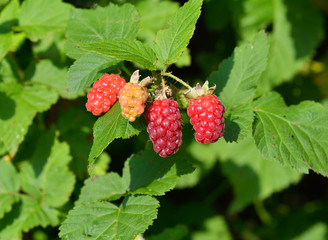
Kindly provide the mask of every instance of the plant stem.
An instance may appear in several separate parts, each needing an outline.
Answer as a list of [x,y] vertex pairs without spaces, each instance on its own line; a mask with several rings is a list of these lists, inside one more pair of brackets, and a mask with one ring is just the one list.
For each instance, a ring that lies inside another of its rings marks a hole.
[[162,76],[167,76],[175,80],[181,84],[189,89],[192,89],[192,87],[186,83],[181,79],[170,73],[162,73]]
[[131,76],[132,75],[130,71],[126,68],[127,67],[123,65],[121,69],[129,76]]
[[260,219],[263,223],[268,224],[270,223],[272,219],[270,214],[266,209],[263,203],[263,201],[256,199],[255,199],[253,203],[254,204],[255,210],[258,215]]

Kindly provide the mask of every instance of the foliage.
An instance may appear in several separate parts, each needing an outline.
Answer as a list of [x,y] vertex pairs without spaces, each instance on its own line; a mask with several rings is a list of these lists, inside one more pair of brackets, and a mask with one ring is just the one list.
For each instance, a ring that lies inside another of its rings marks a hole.
[[[327,4],[320,0],[249,0],[235,1],[213,0],[164,1],[156,0],[100,0],[96,1],[28,0],[0,0],[0,240],[27,239],[148,239],[152,240],[169,239],[183,240],[188,239],[327,239],[327,196],[324,191],[327,187],[328,167],[328,118],[327,45],[324,22],[327,18]],[[211,144],[200,144],[195,141],[186,111],[180,103],[183,132],[183,142],[178,153],[164,159],[154,152],[147,134],[144,116],[131,123],[122,116],[119,101],[106,113],[97,118],[85,110],[86,92],[105,72],[119,74],[127,80],[137,68],[144,79],[148,75],[152,81],[149,91],[152,97],[158,90],[176,99],[176,91],[208,81],[225,107],[225,126],[223,139]],[[314,191],[314,185],[321,185],[321,190]],[[164,84],[172,90],[165,92]]]

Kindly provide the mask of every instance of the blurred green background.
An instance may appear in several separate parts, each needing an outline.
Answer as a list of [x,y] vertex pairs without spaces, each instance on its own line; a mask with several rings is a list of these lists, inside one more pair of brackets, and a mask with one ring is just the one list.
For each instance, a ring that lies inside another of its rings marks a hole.
[[[222,138],[217,144],[201,145],[193,141],[192,128],[184,111],[183,134],[183,144],[178,152],[190,158],[196,168],[195,172],[180,179],[176,189],[159,198],[161,204],[157,220],[145,233],[144,237],[175,227],[186,236],[182,239],[204,240],[239,239],[249,240],[266,239],[302,239],[319,240],[328,239],[328,179],[311,171],[305,176],[292,169],[286,168],[277,163],[266,160],[261,156],[253,141],[247,138],[239,143],[226,143]],[[259,96],[272,89],[280,93],[288,105],[297,104],[304,100],[314,100],[328,107],[328,0],[204,0],[201,16],[197,23],[195,32],[187,51],[177,64],[171,67],[170,71],[191,84],[205,81],[211,73],[218,70],[220,63],[231,55],[235,47],[243,42],[251,40],[259,30],[264,29],[270,38],[271,47],[268,68],[264,73],[257,90]],[[73,159],[70,164],[70,168],[75,174],[77,179],[71,201],[62,208],[64,213],[71,209],[87,176],[87,159],[92,143],[92,126],[97,118],[85,110],[86,96],[70,99],[64,88],[62,98],[45,113],[38,113],[24,141],[12,161],[17,163],[25,159],[33,149],[34,142],[38,137],[40,130],[48,129],[54,126],[60,133],[59,140],[68,142]],[[73,62],[64,52],[65,36],[63,32],[57,32],[35,42],[17,36],[18,47],[16,51],[9,53],[1,62],[0,81],[5,81],[13,75],[24,76],[28,79],[28,72],[33,72],[38,61],[46,59],[63,71],[59,71],[55,78],[65,77],[67,69]],[[127,1],[123,0],[107,1],[70,0],[66,2],[80,8],[92,8],[98,5],[105,6],[111,2],[117,4],[132,3],[136,6],[142,18],[141,29],[137,37],[144,42],[151,42],[157,31],[165,26],[167,19],[184,1],[136,0]],[[126,140],[118,139],[112,142],[97,161],[96,169],[98,176],[108,171],[121,172],[124,162],[131,154],[143,149],[152,147],[145,130],[140,135]],[[50,227],[45,228],[37,227],[24,234],[24,239],[44,240],[58,239],[58,229]],[[135,67],[131,62],[125,65],[131,72]],[[3,9],[8,1],[2,0],[0,5]]]

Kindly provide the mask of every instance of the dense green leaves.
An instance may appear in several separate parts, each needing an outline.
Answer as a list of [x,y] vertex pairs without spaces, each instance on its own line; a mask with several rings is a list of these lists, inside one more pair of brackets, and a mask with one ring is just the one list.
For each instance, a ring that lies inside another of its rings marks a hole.
[[125,139],[135,135],[139,134],[141,128],[136,122],[132,124],[126,119],[121,116],[121,111],[119,103],[116,103],[105,115],[99,118],[96,122],[94,126],[94,130],[93,134],[94,136],[94,140],[91,151],[89,155],[89,159],[90,169],[92,172],[92,167],[96,158],[100,155],[105,148],[116,138],[121,138]]
[[[300,69],[303,65],[313,54],[315,49],[321,41],[323,34],[323,21],[321,16],[313,6],[306,0],[295,1],[288,1],[278,0],[273,2],[273,31],[270,37],[271,44],[267,71],[265,72],[260,81],[258,88],[258,92],[261,93],[265,92],[287,80],[291,79]],[[298,13],[297,16],[290,11]]]
[[127,60],[141,65],[150,70],[156,70],[156,57],[154,51],[148,46],[139,41],[135,40],[123,39],[111,39],[109,40],[105,40],[97,43],[83,44],[78,45],[77,47],[88,51],[96,52],[103,55],[116,58],[122,60]]
[[36,41],[44,37],[48,33],[52,31],[60,31],[64,30],[66,26],[68,21],[71,8],[72,8],[70,4],[64,3],[60,0],[27,0],[22,3],[20,11],[19,20],[19,29],[23,30],[27,36],[29,38],[33,41]]
[[77,93],[84,90],[94,82],[96,78],[98,72],[105,69],[118,67],[119,61],[110,57],[91,52],[84,55],[74,62],[74,63],[70,68],[68,74],[68,89],[71,94]]
[[[1,198],[5,205],[1,207],[0,213],[10,210],[11,205],[16,201],[12,208],[0,221],[0,239],[21,239],[22,232],[25,232],[37,226],[41,226],[45,227],[49,225],[55,226],[59,224],[59,211],[55,208],[60,207],[68,201],[75,182],[75,177],[69,172],[68,165],[71,159],[67,143],[60,143],[56,138],[54,128],[51,131],[42,133],[36,142],[36,146],[30,149],[31,153],[27,153],[25,161],[20,164],[20,171],[18,175],[12,165],[4,160],[0,161],[1,168],[0,169],[1,174],[0,179],[0,192]],[[10,198],[12,202],[8,206]]]
[[[13,239],[15,240],[22,239],[22,232],[25,232],[32,228],[40,225],[44,227],[51,225],[52,226],[58,225],[59,221],[58,214],[60,213],[56,210],[41,204],[36,200],[28,196],[24,195],[20,197],[21,201],[20,200],[19,205],[15,206],[14,213],[8,216],[3,220],[10,224],[5,226],[3,230],[0,229],[0,239]],[[17,213],[18,217],[14,215]]]
[[285,165],[288,165],[306,173],[309,169],[328,177],[328,170],[327,166],[328,160],[328,110],[318,103],[309,101],[305,101],[296,106],[287,107],[279,94],[273,92],[263,96],[254,102],[253,106],[256,113],[256,118],[253,131],[253,135],[256,143],[262,154],[266,159],[278,161]]
[[57,101],[57,93],[44,86],[40,85],[27,86],[23,87],[19,84],[13,83],[0,83],[0,101],[5,104],[0,104],[0,141],[4,142],[5,147],[8,152],[14,155],[27,132],[28,128],[37,112],[41,112],[47,110],[51,105]]
[[189,0],[185,5],[178,10],[173,16],[171,16],[168,23],[169,27],[166,29],[158,32],[156,38],[154,45],[154,49],[156,53],[159,63],[165,65],[169,65],[177,61],[181,55],[185,50],[194,31],[196,22],[200,14],[200,10],[202,2],[202,0]]
[[68,40],[65,46],[66,53],[71,57],[76,59],[87,53],[81,49],[76,48],[75,46],[82,43],[95,43],[103,41],[103,40],[120,38],[129,39],[134,39],[136,38],[139,26],[139,17],[135,8],[131,4],[126,4],[119,6],[110,3],[107,7],[97,7],[93,9],[74,9],[71,18],[68,23],[67,33]]
[[227,143],[221,142],[217,144],[217,148],[221,150],[216,152],[221,157],[223,174],[226,175],[232,184],[234,195],[234,199],[229,208],[230,212],[236,212],[241,210],[256,199],[262,200],[267,198],[275,192],[280,191],[293,183],[297,183],[301,178],[301,174],[289,167],[282,167],[278,162],[270,162],[263,158],[257,148],[252,138],[249,137],[237,143]]
[[118,206],[108,202],[96,202],[78,205],[69,213],[68,217],[60,228],[60,232],[59,236],[65,239],[133,239],[140,233],[144,232],[156,217],[159,204],[155,198],[148,196],[132,196],[127,198]]

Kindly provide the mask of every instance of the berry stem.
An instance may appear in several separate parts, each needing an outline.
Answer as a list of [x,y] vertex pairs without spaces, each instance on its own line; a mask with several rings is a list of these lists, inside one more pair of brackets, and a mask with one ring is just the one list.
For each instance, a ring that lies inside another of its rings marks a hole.
[[183,81],[183,80],[168,72],[166,73],[161,74],[164,76],[167,76],[175,80],[181,84],[189,89],[192,89],[192,87],[188,84]]
[[162,87],[162,94],[164,99],[168,98],[166,96],[165,89],[166,91],[165,81],[163,77],[161,77]]
[[127,67],[123,65],[121,68],[128,76],[131,76],[132,74],[127,68]]

